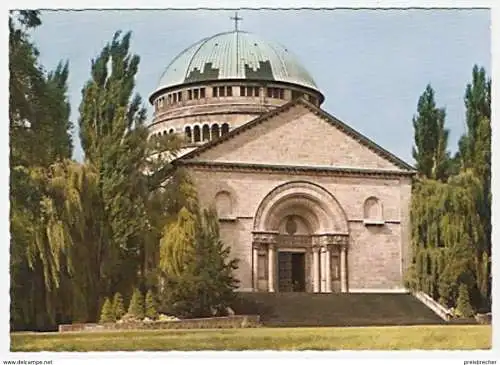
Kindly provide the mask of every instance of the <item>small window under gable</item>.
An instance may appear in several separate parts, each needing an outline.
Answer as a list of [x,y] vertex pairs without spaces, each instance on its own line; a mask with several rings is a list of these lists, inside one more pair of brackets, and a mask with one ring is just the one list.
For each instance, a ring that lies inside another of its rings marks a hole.
[[383,210],[382,205],[379,199],[375,197],[370,197],[365,200],[363,211],[363,220],[365,225],[384,225]]

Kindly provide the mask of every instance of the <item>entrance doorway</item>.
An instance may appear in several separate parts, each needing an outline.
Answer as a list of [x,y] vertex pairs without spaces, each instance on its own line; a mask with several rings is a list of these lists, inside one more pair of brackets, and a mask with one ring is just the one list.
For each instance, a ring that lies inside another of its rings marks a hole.
[[281,292],[304,292],[306,288],[305,287],[305,253],[301,252],[279,252],[278,258],[279,280],[278,290]]

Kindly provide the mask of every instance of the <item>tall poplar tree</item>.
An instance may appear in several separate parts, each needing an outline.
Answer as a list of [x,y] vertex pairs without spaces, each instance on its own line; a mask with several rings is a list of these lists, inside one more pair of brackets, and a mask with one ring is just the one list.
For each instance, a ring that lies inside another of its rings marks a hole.
[[415,140],[415,144],[412,151],[413,156],[416,162],[416,166],[421,175],[429,178],[445,180],[447,176],[449,165],[449,154],[447,150],[448,137],[449,131],[444,127],[446,114],[444,108],[437,108],[434,98],[434,91],[429,83],[419,99],[417,109],[417,114],[413,117],[413,121]]
[[[82,90],[82,101],[80,107],[80,136],[87,161],[95,166],[99,175],[99,186],[102,204],[100,208],[103,216],[102,229],[104,236],[103,256],[106,263],[101,274],[104,281],[102,290],[109,295],[115,292],[130,294],[133,287],[141,286],[148,270],[157,265],[160,233],[165,223],[164,217],[170,201],[164,196],[170,185],[178,183],[180,179],[172,178],[168,179],[174,170],[168,159],[174,157],[181,142],[173,134],[157,139],[148,139],[148,132],[146,124],[146,112],[140,96],[134,93],[135,79],[139,65],[139,56],[130,53],[131,32],[124,34],[117,32],[112,39],[92,62],[91,77]],[[167,201],[165,206],[159,206],[151,200]]]
[[460,298],[461,307],[465,298],[470,299],[474,310],[488,310],[491,306],[491,148],[490,89],[491,81],[487,79],[484,69],[475,66],[471,83],[467,85],[465,95],[467,130],[459,143],[459,151],[454,159],[458,166],[456,173],[445,181],[435,181],[436,176],[416,179],[413,191],[411,212],[412,222],[412,242],[413,262],[408,273],[409,286],[416,290],[423,290],[444,304],[456,307]]
[[141,237],[147,229],[144,205],[140,198],[141,190],[137,186],[141,178],[140,163],[143,147],[141,143],[146,139],[147,131],[144,125],[146,113],[139,95],[133,95],[140,57],[129,53],[131,32],[122,36],[118,31],[110,42],[105,46],[97,58],[92,61],[91,70],[91,78],[83,88],[79,122],[81,142],[87,161],[95,166],[99,175],[99,193],[101,197],[102,223],[102,231],[105,236],[102,251],[106,263],[102,269],[103,291],[110,296],[114,292],[129,292],[134,285],[138,265]]
[[480,181],[480,188],[477,195],[478,214],[481,218],[481,229],[483,233],[475,243],[475,262],[478,284],[482,296],[485,300],[485,306],[491,306],[491,223],[491,204],[492,200],[491,181],[491,79],[487,77],[485,69],[475,65],[472,71],[472,81],[466,86],[465,99],[467,130],[462,142],[463,147],[460,153],[463,167],[472,170],[474,174]]

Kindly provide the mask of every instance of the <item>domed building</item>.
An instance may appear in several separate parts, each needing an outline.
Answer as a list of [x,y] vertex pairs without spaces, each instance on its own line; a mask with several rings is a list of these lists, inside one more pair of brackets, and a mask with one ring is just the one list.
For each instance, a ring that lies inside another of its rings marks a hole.
[[183,137],[185,142],[181,154],[173,163],[187,170],[196,186],[201,204],[216,207],[220,223],[222,240],[240,260],[237,275],[241,291],[285,292],[292,291],[319,292],[404,292],[403,273],[408,263],[410,233],[409,214],[412,175],[416,172],[412,167],[320,108],[325,98],[310,75],[288,48],[237,29],[230,32],[222,33],[203,39],[184,50],[168,64],[149,100],[154,107],[154,120],[150,127],[151,135],[175,133]]

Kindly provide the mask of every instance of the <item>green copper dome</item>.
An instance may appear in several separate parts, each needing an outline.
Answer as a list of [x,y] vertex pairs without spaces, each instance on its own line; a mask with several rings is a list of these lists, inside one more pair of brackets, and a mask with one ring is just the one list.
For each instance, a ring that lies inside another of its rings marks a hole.
[[319,91],[314,81],[310,75],[286,48],[278,44],[263,40],[250,33],[239,31],[233,31],[219,34],[201,40],[189,47],[172,60],[160,78],[157,91],[183,84],[205,81],[210,81],[234,79],[259,80],[279,81],[298,85]]

